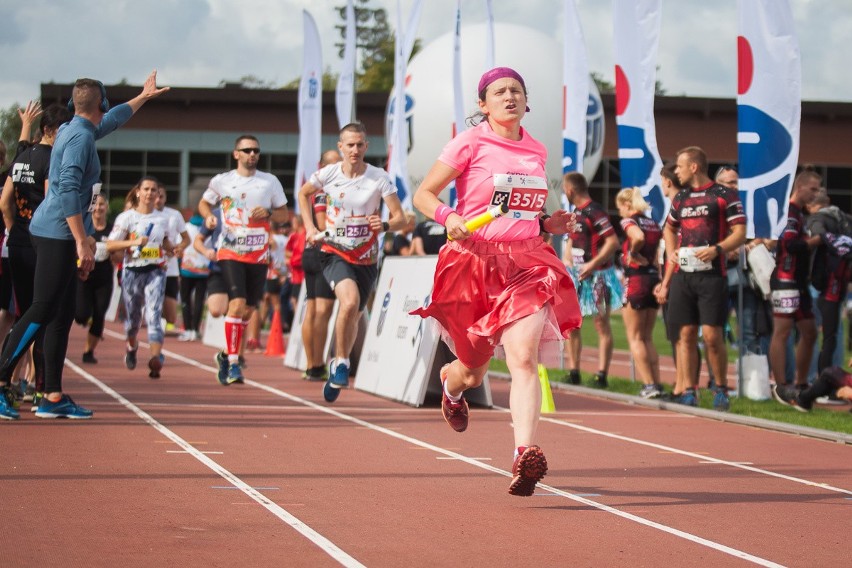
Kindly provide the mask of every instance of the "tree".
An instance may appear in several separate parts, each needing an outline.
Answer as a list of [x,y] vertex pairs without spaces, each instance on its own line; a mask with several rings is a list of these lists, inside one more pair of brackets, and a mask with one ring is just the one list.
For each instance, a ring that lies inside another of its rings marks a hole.
[[[386,11],[380,8],[376,9],[367,6],[369,0],[357,0],[354,8],[356,25],[356,49],[360,49],[362,53],[362,71],[367,68],[368,62],[383,61],[388,54],[381,49],[382,44],[388,39],[392,41],[393,35],[388,25]],[[335,44],[339,51],[339,57],[343,57],[346,28],[346,6],[335,6],[342,23],[335,26],[339,31],[341,38],[341,42]],[[393,59],[393,49],[390,54]]]
[[[335,91],[337,83],[338,74],[332,72],[329,66],[323,73],[322,78],[322,90],[327,92],[331,91]],[[301,78],[295,78],[281,88],[288,90],[297,90],[300,84]]]
[[7,150],[5,158],[7,164],[14,155],[20,135],[21,127],[21,120],[18,111],[21,107],[19,104],[15,103],[6,109],[0,109],[0,139],[5,143]]
[[600,72],[595,71],[590,74],[597,87],[600,94],[615,93],[615,86],[612,82],[605,80]]
[[[388,24],[387,13],[383,8],[373,9],[367,5],[370,0],[358,0],[355,7],[356,31],[356,47],[361,53],[359,70],[356,70],[356,91],[388,92],[393,88],[395,52],[395,39],[393,31]],[[340,32],[341,42],[335,44],[342,58],[344,47],[346,6],[335,6],[343,23],[335,26]],[[420,41],[416,40],[412,54],[416,54],[420,47]]]
[[219,87],[238,86],[241,88],[250,89],[275,89],[275,82],[263,79],[253,75],[245,75],[238,80],[240,81],[231,81],[224,79],[219,82]]

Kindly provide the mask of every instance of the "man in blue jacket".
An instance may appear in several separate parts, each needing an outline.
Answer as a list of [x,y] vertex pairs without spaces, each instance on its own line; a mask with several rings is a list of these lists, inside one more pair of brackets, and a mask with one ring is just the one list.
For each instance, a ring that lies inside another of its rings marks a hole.
[[[145,102],[166,92],[169,88],[157,88],[155,71],[149,75],[140,94],[128,102],[110,109],[103,83],[92,79],[78,79],[74,85],[69,107],[74,113],[73,119],[60,127],[50,161],[48,191],[45,200],[32,217],[30,229],[36,254],[36,264],[33,303],[13,328],[0,358],[0,389],[7,390],[11,376],[18,361],[38,334],[44,334],[45,368],[45,391],[35,413],[38,418],[90,419],[93,412],[78,405],[62,390],[62,374],[69,334],[75,311],[75,277],[86,278],[93,268],[95,244],[91,236],[94,231],[91,220],[91,212],[100,189],[101,168],[95,142],[122,126]],[[17,419],[17,412],[2,400],[0,404],[0,418]]]

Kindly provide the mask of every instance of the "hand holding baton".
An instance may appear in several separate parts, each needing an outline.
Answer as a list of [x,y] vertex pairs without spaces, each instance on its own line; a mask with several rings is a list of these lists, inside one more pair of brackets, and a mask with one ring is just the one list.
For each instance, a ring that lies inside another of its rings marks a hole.
[[[132,258],[139,258],[144,247],[144,245],[140,245],[132,252]],[[149,223],[144,235],[146,238],[150,237],[154,227],[154,223]]]
[[[509,212],[508,206],[504,203],[504,204],[494,206],[483,213],[465,222],[465,226],[471,234],[472,233]],[[448,240],[454,240],[453,237],[448,235]]]

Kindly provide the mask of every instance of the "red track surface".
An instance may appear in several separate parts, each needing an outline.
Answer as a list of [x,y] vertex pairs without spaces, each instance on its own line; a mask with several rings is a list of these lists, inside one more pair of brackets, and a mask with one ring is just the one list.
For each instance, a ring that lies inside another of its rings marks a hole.
[[[24,404],[21,421],[0,424],[2,510],[7,540],[1,557],[4,566],[482,566],[739,566],[743,565],[840,566],[848,562],[848,528],[852,519],[852,447],[555,391],[557,412],[541,422],[538,438],[551,466],[545,484],[529,499],[507,495],[512,447],[510,416],[504,410],[473,409],[470,429],[459,435],[446,426],[436,408],[415,409],[348,389],[333,406],[323,403],[320,384],[302,381],[278,359],[249,355],[248,384],[221,387],[214,378],[211,347],[167,340],[168,354],[162,380],[148,380],[144,347],[136,372],[123,368],[122,343],[112,335],[98,348],[99,365],[66,368],[66,391],[95,412],[94,420],[81,422],[37,420]],[[509,383],[492,381],[495,405],[507,407]],[[75,327],[69,352],[78,361],[84,334]]]

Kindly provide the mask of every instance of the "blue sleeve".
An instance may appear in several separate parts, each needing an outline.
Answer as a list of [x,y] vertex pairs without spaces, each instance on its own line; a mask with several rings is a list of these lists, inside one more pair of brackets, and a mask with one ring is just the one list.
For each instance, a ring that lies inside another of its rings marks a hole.
[[63,217],[67,218],[82,213],[80,202],[80,190],[82,183],[83,173],[89,160],[89,154],[95,147],[88,144],[85,136],[75,135],[66,144],[62,157],[56,191]]
[[133,113],[131,108],[128,104],[124,103],[114,107],[107,112],[100,123],[96,128],[95,133],[95,139],[98,140],[106,136],[119,128],[127,122],[132,117]]

